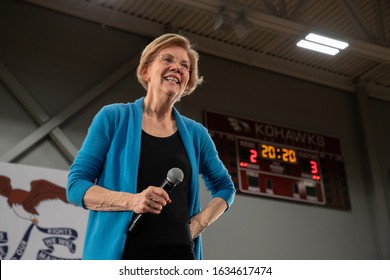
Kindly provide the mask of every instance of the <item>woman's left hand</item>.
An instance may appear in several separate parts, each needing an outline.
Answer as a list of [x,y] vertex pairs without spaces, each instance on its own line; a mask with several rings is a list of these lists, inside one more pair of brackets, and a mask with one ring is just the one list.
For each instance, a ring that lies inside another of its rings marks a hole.
[[210,202],[205,209],[196,215],[191,218],[190,223],[190,229],[192,236],[193,240],[197,238],[207,227],[220,217],[227,207],[227,203],[221,198],[215,196]]
[[190,223],[190,230],[192,238],[193,241],[195,239],[206,229],[207,225],[208,224],[204,225],[201,224],[201,220],[200,213],[191,218]]

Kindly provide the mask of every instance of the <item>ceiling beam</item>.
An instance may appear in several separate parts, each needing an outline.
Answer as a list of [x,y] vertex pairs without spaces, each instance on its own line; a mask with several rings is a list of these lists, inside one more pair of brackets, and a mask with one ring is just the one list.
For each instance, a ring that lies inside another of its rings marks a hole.
[[365,37],[370,40],[376,40],[376,37],[374,33],[369,27],[369,26],[361,14],[359,10],[354,2],[350,0],[346,0],[342,1],[339,1],[339,3],[345,11],[349,16],[354,24],[361,33]]
[[292,11],[288,17],[291,20],[296,20],[301,16],[302,12],[305,8],[310,2],[306,0],[300,0],[300,1],[296,6],[294,10]]
[[121,79],[127,75],[137,67],[139,59],[138,55],[135,56],[116,70],[105,78],[75,101],[65,108],[55,116],[43,124],[33,132],[0,157],[0,161],[10,162],[26,151],[51,132],[51,131],[59,126],[103,93]]
[[374,0],[374,8],[376,23],[378,33],[380,40],[381,40],[385,43],[387,43],[386,33],[385,30],[383,22],[382,9],[381,1],[379,0]]
[[272,0],[260,0],[263,5],[263,6],[270,14],[277,15],[278,11],[277,13],[276,7],[273,4]]
[[[0,79],[4,84],[17,99],[28,112],[29,112],[39,125],[41,125],[50,120],[50,117],[38,103],[31,94],[13,74],[5,65],[1,60],[0,63]],[[49,135],[57,146],[69,161],[72,162],[77,153],[77,149],[70,140],[63,132],[59,127],[57,127],[51,131]]]
[[287,18],[287,10],[285,0],[279,0],[279,13],[282,18]]

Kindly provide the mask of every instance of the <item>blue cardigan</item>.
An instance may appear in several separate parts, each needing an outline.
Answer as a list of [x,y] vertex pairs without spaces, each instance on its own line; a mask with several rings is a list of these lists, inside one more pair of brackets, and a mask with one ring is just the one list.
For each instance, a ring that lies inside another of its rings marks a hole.
[[[114,104],[103,107],[92,122],[82,146],[70,169],[67,187],[67,197],[69,202],[83,207],[83,196],[90,187],[96,184],[111,190],[132,193],[137,193],[137,181],[141,139],[142,123],[142,110],[143,97],[133,103],[121,104]],[[188,193],[188,205],[190,218],[200,212],[199,173],[202,178],[212,197],[221,197],[230,206],[234,200],[235,190],[233,183],[226,169],[219,158],[213,142],[206,129],[201,124],[183,116],[174,108],[174,116],[187,153],[192,171]],[[133,211],[94,211],[90,210],[84,246],[83,259],[121,259],[129,225],[133,215]],[[195,240],[195,253],[196,259],[202,259],[201,236]]]

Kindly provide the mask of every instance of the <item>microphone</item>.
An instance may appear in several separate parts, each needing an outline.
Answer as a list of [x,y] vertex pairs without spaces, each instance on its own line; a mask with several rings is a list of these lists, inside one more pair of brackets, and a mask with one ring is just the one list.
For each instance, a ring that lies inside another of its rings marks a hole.
[[[166,178],[160,186],[163,189],[170,193],[175,186],[183,181],[184,175],[181,169],[175,167],[169,170]],[[131,224],[128,231],[131,232],[135,232],[137,224],[142,215],[142,213],[136,215]]]

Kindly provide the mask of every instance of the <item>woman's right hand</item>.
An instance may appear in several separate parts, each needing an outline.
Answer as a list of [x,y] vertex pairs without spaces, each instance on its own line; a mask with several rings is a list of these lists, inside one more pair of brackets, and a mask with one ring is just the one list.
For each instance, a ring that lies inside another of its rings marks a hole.
[[143,213],[147,213],[160,214],[164,206],[171,202],[168,193],[164,189],[154,186],[150,186],[138,194],[134,194],[132,205],[132,211],[138,214]]

